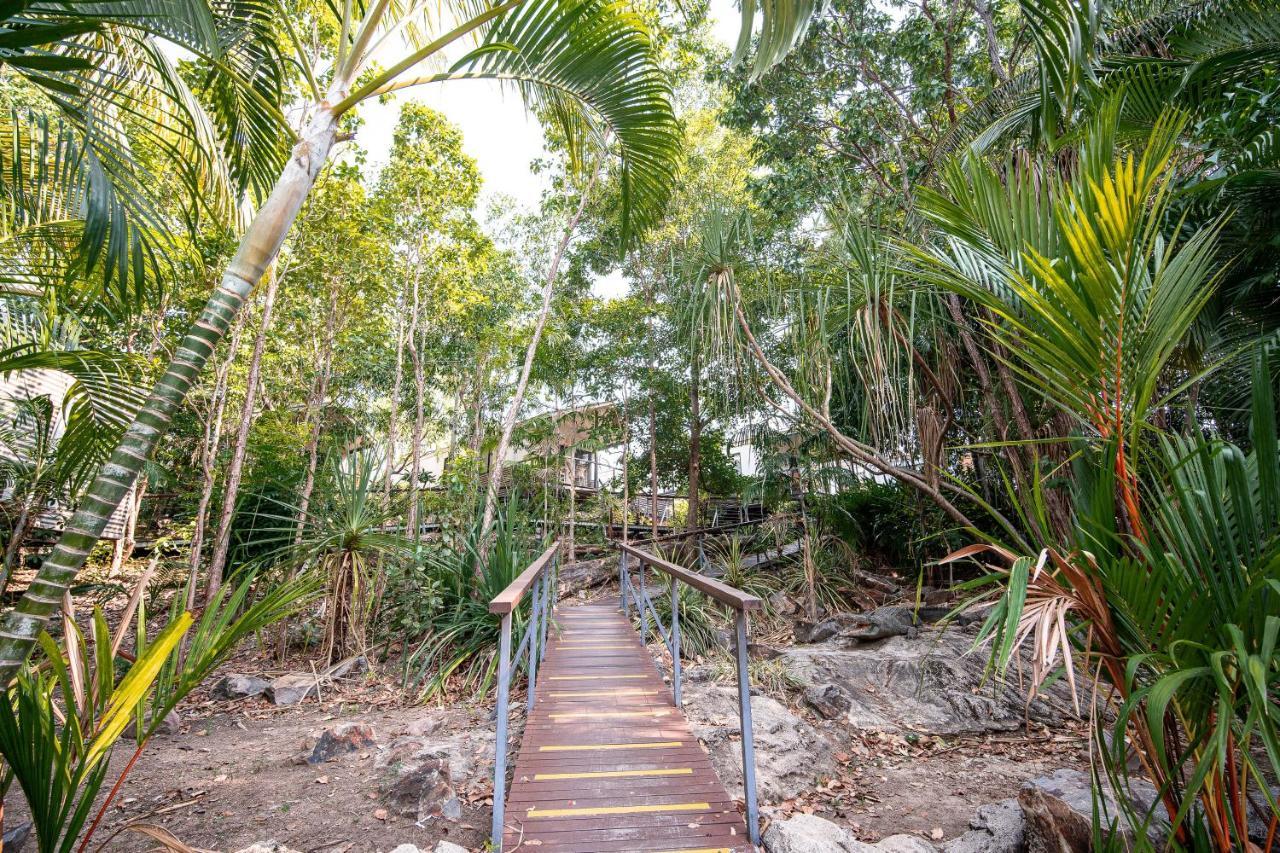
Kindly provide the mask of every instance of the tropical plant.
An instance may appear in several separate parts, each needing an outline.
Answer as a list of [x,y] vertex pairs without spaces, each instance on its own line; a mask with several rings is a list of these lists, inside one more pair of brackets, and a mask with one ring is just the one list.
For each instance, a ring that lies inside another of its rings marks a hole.
[[[241,241],[240,249],[154,387],[153,392],[91,487],[52,554],[43,562],[36,585],[44,592],[30,592],[4,617],[0,653],[0,675],[11,674],[24,659],[42,625],[56,609],[62,591],[72,582],[113,510],[129,489],[211,354],[274,259],[336,142],[341,119],[362,102],[411,86],[463,78],[510,80],[526,98],[560,116],[573,116],[571,132],[590,125],[577,119],[590,116],[608,130],[620,155],[624,236],[628,236],[655,216],[666,193],[677,151],[677,136],[665,79],[655,63],[649,38],[637,18],[619,6],[596,0],[512,0],[481,11],[464,4],[378,3],[314,7],[339,34],[323,89],[288,14],[281,20],[297,50],[299,67],[304,70],[310,102],[301,136]],[[434,69],[443,52],[472,38],[479,43],[443,72]],[[396,41],[406,44],[403,59],[387,59]]]
[[[1132,748],[1146,774],[1156,783],[1178,849],[1249,850],[1249,803],[1264,799],[1274,828],[1280,812],[1268,786],[1280,769],[1280,721],[1272,698],[1280,680],[1280,513],[1280,464],[1270,375],[1259,357],[1254,382],[1253,447],[1248,452],[1216,438],[1161,436],[1151,454],[1154,473],[1149,478],[1149,542],[1141,542],[1117,522],[1117,485],[1112,464],[1114,440],[1084,456],[1075,484],[1080,531],[1075,541],[1043,549],[1038,558],[990,545],[968,546],[947,559],[987,552],[1001,561],[999,570],[972,585],[999,584],[999,592],[978,639],[992,644],[992,663],[1002,671],[1023,646],[1031,647],[1033,691],[1061,670],[1074,690],[1081,671],[1114,689],[1114,721],[1108,734],[1101,714],[1095,718],[1096,747],[1107,780],[1116,790],[1128,791],[1128,752]],[[1133,826],[1149,826],[1157,817],[1120,798],[1121,816]]]
[[[63,611],[61,646],[45,632],[39,640],[43,656],[19,672],[0,706],[0,753],[6,761],[0,787],[5,792],[16,780],[30,808],[39,849],[44,853],[67,853],[73,848],[84,851],[122,785],[165,717],[250,635],[296,611],[314,596],[317,584],[308,578],[275,587],[252,601],[253,579],[249,578],[233,590],[227,587],[206,609],[198,621],[181,609],[181,598],[177,596],[165,627],[155,637],[147,637],[145,596],[149,572],[140,579],[113,634],[100,609],[93,610],[90,638],[79,628],[69,602]],[[133,725],[135,749],[96,812],[92,809],[106,780],[113,746]],[[132,628],[135,644],[128,659],[121,650]],[[117,681],[117,660],[133,660]]]
[[332,492],[315,513],[307,513],[300,537],[294,538],[292,523],[276,531],[288,545],[267,559],[289,565],[292,573],[314,572],[325,581],[323,657],[331,663],[351,654],[367,654],[369,630],[387,573],[416,559],[413,540],[395,528],[403,516],[402,509],[397,503],[386,504],[381,486],[384,463],[380,455],[367,451],[357,451],[330,461],[328,483]]
[[[482,555],[483,526],[479,516],[473,519],[468,530],[425,554],[426,565],[439,594],[439,604],[425,636],[402,659],[405,686],[420,687],[424,699],[438,696],[451,686],[481,696],[490,688],[496,671],[500,626],[488,609],[489,602],[508,587],[538,553],[527,547],[528,537],[517,506],[509,506],[498,512],[489,532],[490,546]],[[515,614],[514,631],[529,629],[526,615],[523,609]],[[415,638],[406,637],[402,639],[407,650]],[[522,634],[512,637],[518,648]]]

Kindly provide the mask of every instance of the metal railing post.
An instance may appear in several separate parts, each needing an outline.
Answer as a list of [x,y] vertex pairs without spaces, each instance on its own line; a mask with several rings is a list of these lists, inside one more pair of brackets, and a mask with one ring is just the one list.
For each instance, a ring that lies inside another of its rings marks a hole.
[[671,649],[673,661],[673,697],[676,708],[682,708],[682,671],[680,633],[678,581],[673,577],[670,582],[671,612]]
[[646,563],[641,559],[639,563],[640,579],[639,600],[638,604],[640,608],[641,622],[641,641],[647,645],[649,617],[648,609],[646,605],[648,598],[646,590],[646,577],[648,568]]
[[493,813],[491,833],[491,842],[495,851],[502,851],[505,797],[508,718],[508,710],[511,668],[511,613],[502,615],[500,634],[500,657],[499,661],[496,734],[495,749]]
[[531,604],[531,615],[528,629],[531,633],[527,660],[528,676],[527,699],[527,710],[532,711],[536,698],[536,676],[538,664],[541,658],[540,649],[540,644],[542,632],[542,586],[545,580],[545,576],[540,576],[535,583]]
[[626,565],[627,555],[620,551],[619,554],[619,566],[618,571],[620,595],[620,605],[623,612],[624,616],[629,616],[629,609],[627,596],[628,586],[626,572]]
[[544,578],[542,597],[541,655],[540,660],[546,657],[548,628],[553,616],[557,598],[552,591],[557,582],[556,575],[558,559],[558,554],[553,559],[549,575]]
[[757,796],[756,791],[756,775],[751,710],[747,645],[747,616],[745,610],[738,610],[736,617],[737,641],[737,662],[744,786],[748,828],[751,842],[756,845],[760,845]]

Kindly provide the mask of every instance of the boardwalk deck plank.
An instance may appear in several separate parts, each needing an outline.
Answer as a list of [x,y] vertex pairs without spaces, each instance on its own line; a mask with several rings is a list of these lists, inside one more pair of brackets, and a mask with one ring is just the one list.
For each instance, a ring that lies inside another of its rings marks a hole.
[[549,634],[547,655],[538,672],[535,708],[527,720],[507,800],[504,851],[531,849],[561,853],[738,853],[752,850],[739,807],[721,782],[682,713],[673,707],[671,692],[630,623],[619,612],[614,601],[557,608]]

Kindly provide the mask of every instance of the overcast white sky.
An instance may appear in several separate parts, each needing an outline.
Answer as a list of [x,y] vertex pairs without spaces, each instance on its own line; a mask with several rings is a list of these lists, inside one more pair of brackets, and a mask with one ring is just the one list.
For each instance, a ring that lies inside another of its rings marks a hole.
[[[386,161],[400,104],[407,98],[420,101],[442,112],[462,130],[465,151],[476,160],[484,182],[479,213],[495,193],[509,195],[524,207],[535,207],[545,186],[545,177],[532,173],[529,164],[543,154],[544,138],[538,123],[526,112],[518,95],[489,81],[455,81],[442,85],[430,85],[411,90],[388,104],[370,103],[359,108],[365,122],[358,132],[357,143],[368,152],[371,171],[380,168]],[[710,0],[714,34],[732,48],[736,41],[740,18],[733,0]]]

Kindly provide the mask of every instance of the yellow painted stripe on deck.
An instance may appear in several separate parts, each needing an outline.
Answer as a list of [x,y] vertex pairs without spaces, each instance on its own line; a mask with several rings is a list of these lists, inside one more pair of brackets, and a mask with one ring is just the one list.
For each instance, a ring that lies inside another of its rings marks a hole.
[[699,848],[697,849],[689,849],[666,851],[659,851],[659,853],[734,853],[728,848]]
[[559,817],[617,815],[673,812],[710,811],[710,804],[706,802],[696,803],[662,804],[630,806],[625,805],[558,809],[540,809],[533,806],[526,811],[526,818],[550,818]]
[[683,745],[683,741],[660,741],[656,742],[624,743],[551,745],[538,747],[538,752],[587,751],[600,751],[630,749],[646,749],[675,748]]
[[605,698],[623,696],[654,695],[659,691],[655,689],[627,688],[617,688],[612,690],[557,692],[551,692],[551,698]]
[[549,676],[549,680],[589,680],[612,679],[643,679],[649,676],[642,674],[618,674],[616,675],[590,675],[568,676]]
[[639,718],[665,716],[671,714],[670,710],[653,710],[651,711],[596,712],[550,713],[549,717],[554,720],[565,719],[623,718]]
[[693,768],[654,768],[650,769],[607,771],[576,772],[537,774],[532,777],[534,781],[617,778],[668,776],[685,776],[694,774]]
[[555,647],[559,649],[574,650],[596,650],[619,649],[630,649],[635,647],[631,644],[567,644],[561,643]]

